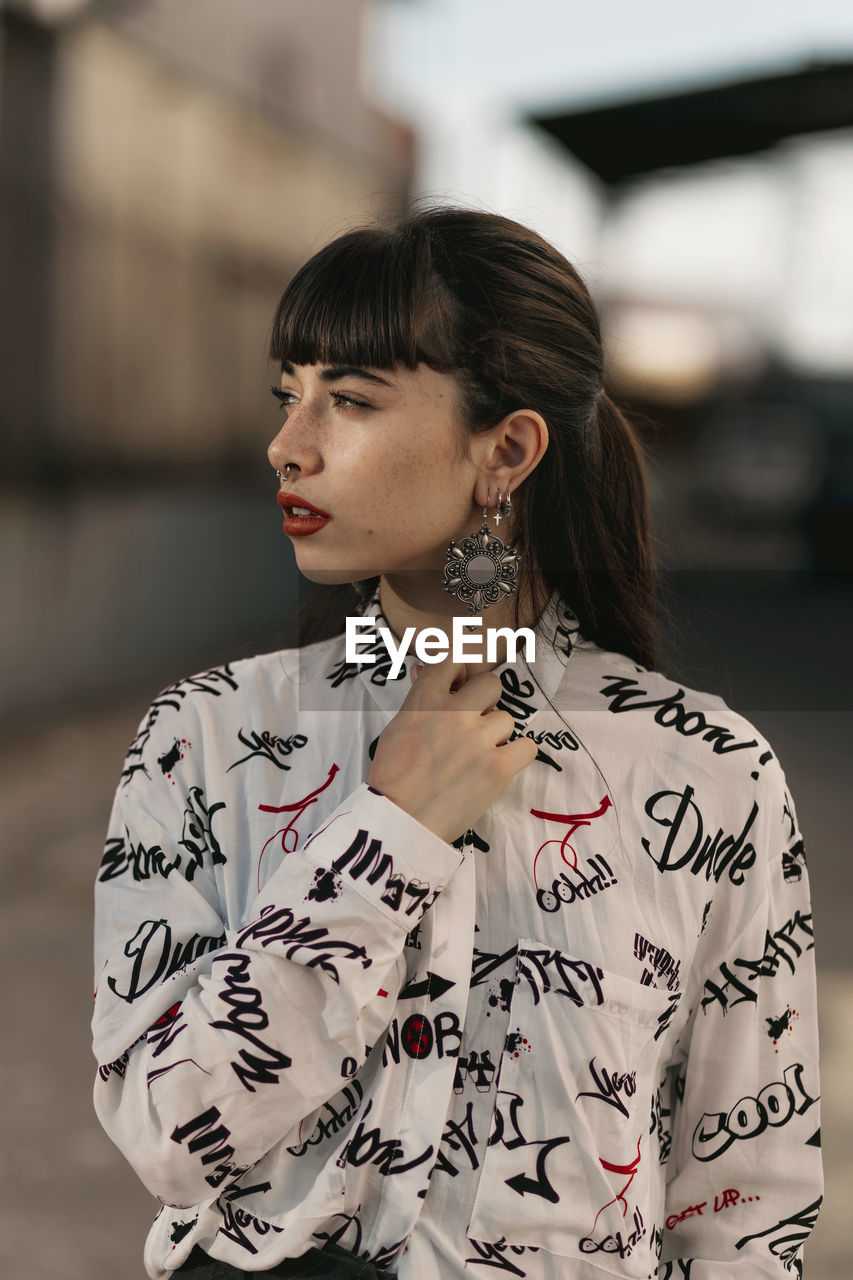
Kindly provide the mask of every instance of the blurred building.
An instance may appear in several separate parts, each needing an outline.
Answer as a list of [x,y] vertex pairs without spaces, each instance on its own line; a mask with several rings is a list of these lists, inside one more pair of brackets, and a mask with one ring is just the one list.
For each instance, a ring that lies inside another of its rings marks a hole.
[[[7,621],[0,664],[0,717],[159,671],[160,654],[201,652],[280,618],[287,543],[276,529],[271,488],[265,521],[257,507],[269,478],[264,449],[277,428],[265,351],[277,298],[295,268],[320,245],[353,223],[405,204],[411,178],[411,133],[364,98],[359,52],[366,0],[122,0],[90,6],[80,0],[36,0],[0,6],[0,340],[4,356],[0,392],[0,587]],[[233,571],[243,588],[224,610],[222,596]],[[207,482],[219,486],[208,502],[196,487]]]
[[649,0],[642,6],[607,0],[581,11],[553,0],[529,0],[521,17],[507,0],[386,0],[375,9],[374,72],[384,103],[415,121],[419,132],[417,190],[506,214],[537,229],[560,248],[587,279],[602,313],[609,381],[652,445],[651,474],[661,560],[678,568],[735,570],[853,569],[853,243],[847,229],[853,217],[853,8],[819,0],[805,8],[786,1],[769,13],[759,0],[725,0],[684,20],[678,0]]

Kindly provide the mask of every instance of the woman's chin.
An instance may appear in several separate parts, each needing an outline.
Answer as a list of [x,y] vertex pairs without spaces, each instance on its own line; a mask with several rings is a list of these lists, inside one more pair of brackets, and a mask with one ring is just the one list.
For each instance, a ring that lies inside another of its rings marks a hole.
[[310,581],[322,585],[339,585],[356,583],[379,575],[380,571],[372,568],[363,570],[351,569],[347,570],[335,569],[323,569],[315,567],[298,567],[301,575]]

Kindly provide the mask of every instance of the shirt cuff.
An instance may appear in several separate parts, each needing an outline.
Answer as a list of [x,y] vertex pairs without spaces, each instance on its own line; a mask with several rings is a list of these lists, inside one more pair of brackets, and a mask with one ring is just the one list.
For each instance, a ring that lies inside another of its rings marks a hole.
[[316,868],[315,878],[319,886],[328,876],[329,896],[333,896],[342,883],[354,888],[373,906],[408,932],[415,927],[464,860],[464,853],[446,842],[365,781],[346,799],[324,824],[308,837],[302,848],[303,856]]

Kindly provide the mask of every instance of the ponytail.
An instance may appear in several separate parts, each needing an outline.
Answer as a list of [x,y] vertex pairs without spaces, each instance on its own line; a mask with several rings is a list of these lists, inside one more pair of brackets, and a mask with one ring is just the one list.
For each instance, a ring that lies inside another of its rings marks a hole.
[[590,525],[597,543],[591,567],[596,571],[595,588],[584,603],[586,618],[581,618],[581,631],[604,648],[625,653],[643,666],[653,668],[658,660],[654,623],[656,574],[651,542],[649,505],[642,447],[632,426],[606,392],[602,391],[594,412],[599,445],[598,501],[590,505]]

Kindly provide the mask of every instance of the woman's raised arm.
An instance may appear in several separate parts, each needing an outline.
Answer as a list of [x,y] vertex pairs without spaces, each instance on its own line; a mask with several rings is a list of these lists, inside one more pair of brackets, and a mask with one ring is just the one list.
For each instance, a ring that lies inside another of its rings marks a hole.
[[[96,896],[96,988],[93,1026],[97,1073],[94,1104],[102,1124],[152,1193],[167,1205],[190,1206],[216,1196],[345,1084],[391,1016],[403,969],[404,942],[462,861],[462,854],[365,782],[355,788],[301,846],[287,855],[240,919],[228,919],[221,863],[242,861],[241,879],[250,881],[250,849],[220,846],[213,835],[214,807],[202,771],[174,786],[168,777],[139,770],[116,793]],[[164,749],[175,737],[168,713],[156,725]],[[207,759],[214,760],[217,746],[207,743]],[[205,757],[199,741],[192,756]]]

